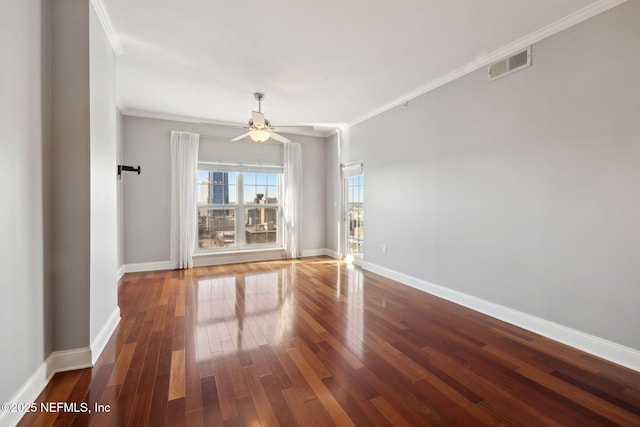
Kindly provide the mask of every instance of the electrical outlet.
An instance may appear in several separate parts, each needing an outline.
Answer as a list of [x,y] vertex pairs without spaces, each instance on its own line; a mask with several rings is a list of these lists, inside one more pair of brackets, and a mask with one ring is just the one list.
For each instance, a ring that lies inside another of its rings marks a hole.
[[382,244],[382,253],[385,254],[387,253],[387,246],[386,244]]

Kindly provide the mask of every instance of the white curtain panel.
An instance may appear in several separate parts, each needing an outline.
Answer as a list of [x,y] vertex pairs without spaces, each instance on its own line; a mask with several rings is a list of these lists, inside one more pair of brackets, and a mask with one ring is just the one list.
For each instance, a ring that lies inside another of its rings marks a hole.
[[170,144],[171,154],[171,221],[170,250],[173,268],[193,268],[193,255],[195,247],[197,230],[196,195],[197,167],[198,160],[199,134],[172,131]]
[[301,212],[302,152],[300,143],[286,143],[284,146],[284,176],[283,215],[284,231],[283,235],[284,247],[287,259],[299,258],[300,254],[300,228]]

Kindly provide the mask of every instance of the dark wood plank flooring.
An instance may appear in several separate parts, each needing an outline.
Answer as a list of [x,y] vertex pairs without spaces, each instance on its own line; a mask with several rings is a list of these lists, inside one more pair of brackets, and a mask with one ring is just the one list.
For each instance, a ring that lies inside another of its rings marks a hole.
[[640,374],[473,311],[331,259],[322,257],[295,261],[283,261],[198,268],[192,270],[126,274],[118,286],[122,320],[94,368],[57,374],[39,397],[39,402],[61,402],[108,405],[110,412],[75,413],[71,412],[26,414],[20,425],[55,426],[330,426],[470,426],[483,425],[520,426],[553,426],[640,425]]

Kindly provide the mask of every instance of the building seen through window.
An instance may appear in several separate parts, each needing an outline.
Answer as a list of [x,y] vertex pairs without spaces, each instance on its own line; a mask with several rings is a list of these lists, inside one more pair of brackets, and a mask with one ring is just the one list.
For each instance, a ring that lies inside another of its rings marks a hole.
[[278,245],[281,241],[279,234],[281,208],[280,210],[281,173],[238,172],[198,169],[198,246],[200,250],[249,247],[255,245]]

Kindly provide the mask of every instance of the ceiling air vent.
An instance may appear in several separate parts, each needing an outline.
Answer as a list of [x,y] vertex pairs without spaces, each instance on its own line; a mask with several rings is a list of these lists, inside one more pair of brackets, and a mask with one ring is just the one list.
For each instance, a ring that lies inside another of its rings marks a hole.
[[527,67],[531,66],[531,45],[525,49],[510,56],[500,61],[494,63],[489,66],[489,81],[491,81]]

